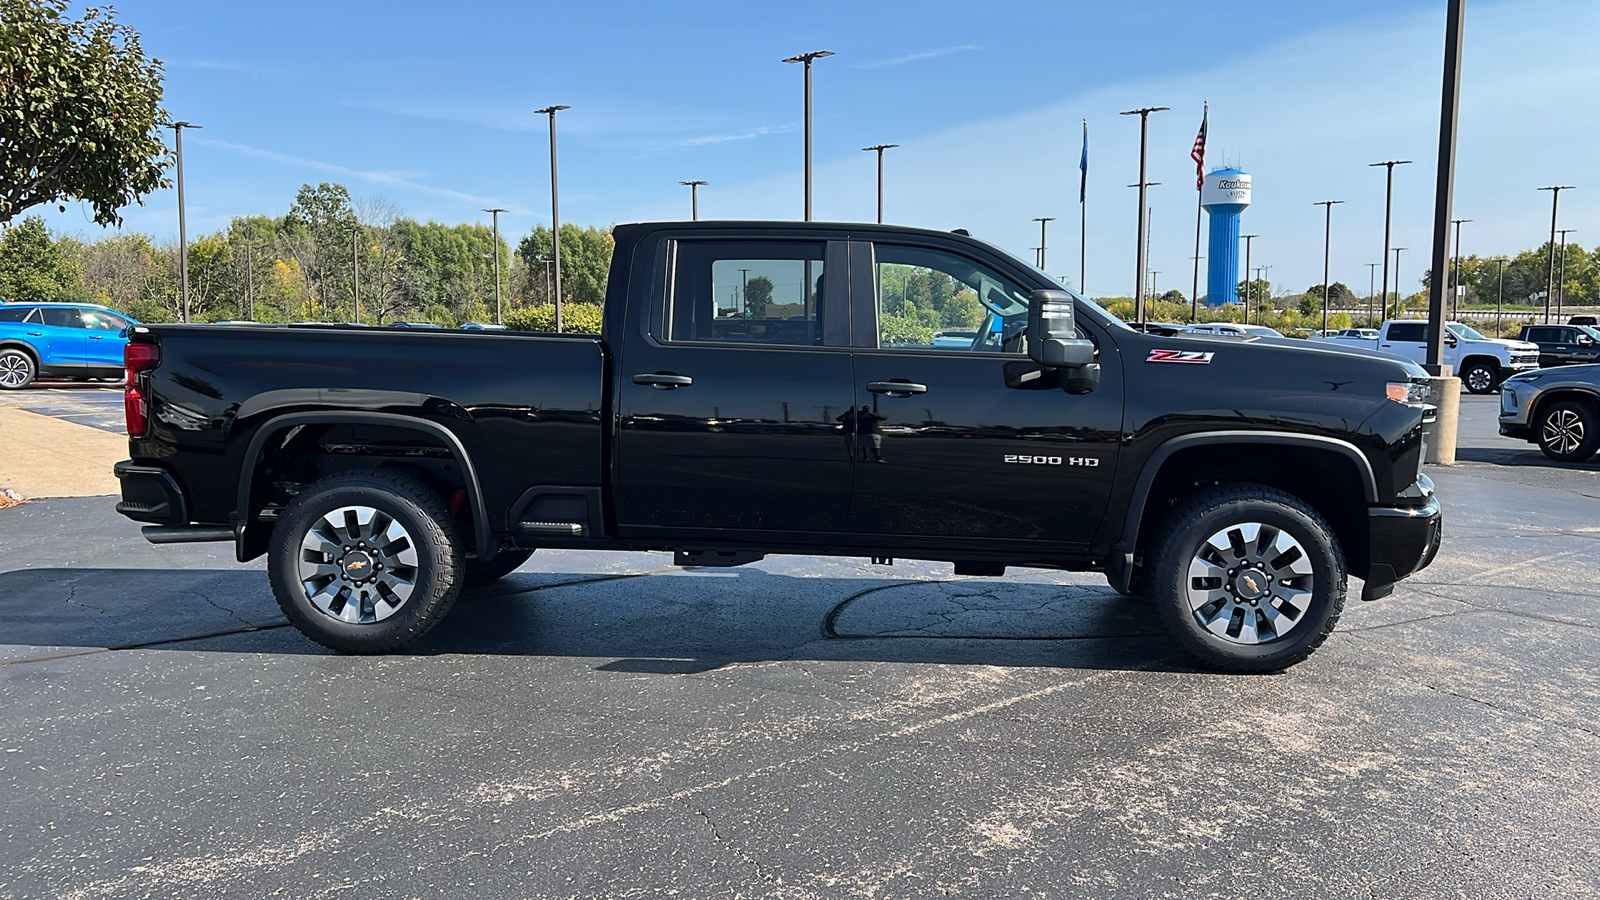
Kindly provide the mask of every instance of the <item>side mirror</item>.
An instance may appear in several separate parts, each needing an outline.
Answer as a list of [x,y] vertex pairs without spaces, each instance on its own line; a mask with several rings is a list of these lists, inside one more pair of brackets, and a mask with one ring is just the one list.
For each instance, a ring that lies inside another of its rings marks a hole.
[[1576,343],[1581,346],[1591,346],[1596,342],[1593,338],[1586,334],[1580,334],[1577,338]]
[[1033,291],[1029,296],[1027,323],[1028,356],[1038,365],[1055,368],[1073,368],[1087,366],[1093,362],[1095,349],[1091,341],[1078,338],[1075,323],[1075,300],[1071,294],[1057,290],[1042,289]]

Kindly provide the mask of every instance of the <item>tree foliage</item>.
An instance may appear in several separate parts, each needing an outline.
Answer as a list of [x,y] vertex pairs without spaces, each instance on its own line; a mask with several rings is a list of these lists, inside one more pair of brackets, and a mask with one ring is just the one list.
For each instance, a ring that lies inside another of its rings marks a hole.
[[95,222],[102,225],[121,224],[120,209],[168,183],[162,174],[169,157],[158,128],[169,120],[161,104],[163,71],[161,61],[144,57],[137,32],[114,22],[110,9],[87,8],[82,19],[69,19],[66,0],[0,0],[0,224],[31,207],[70,198],[88,202]]
[[80,274],[61,244],[53,241],[42,219],[36,216],[29,216],[19,224],[8,229],[0,240],[0,298],[9,299],[53,301],[80,299],[83,293]]

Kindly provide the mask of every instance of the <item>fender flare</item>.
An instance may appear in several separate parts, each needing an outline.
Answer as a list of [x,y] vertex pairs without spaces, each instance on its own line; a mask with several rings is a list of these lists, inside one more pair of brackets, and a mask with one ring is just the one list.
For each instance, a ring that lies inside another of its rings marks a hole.
[[1349,459],[1355,466],[1362,484],[1365,503],[1371,505],[1378,503],[1377,483],[1370,462],[1353,444],[1337,438],[1288,432],[1238,430],[1199,433],[1174,437],[1160,445],[1145,461],[1129,501],[1129,511],[1119,540],[1113,546],[1114,553],[1132,554],[1136,548],[1144,510],[1153,483],[1166,461],[1177,452],[1193,447],[1220,444],[1259,444],[1300,447],[1335,452]]
[[292,413],[277,416],[264,423],[257,429],[248,446],[241,467],[235,521],[248,524],[248,513],[254,470],[269,439],[291,428],[311,424],[360,424],[389,425],[423,431],[443,441],[460,467],[466,482],[475,535],[475,548],[479,561],[491,559],[498,545],[490,526],[478,475],[466,448],[456,434],[439,424],[426,419],[391,413],[346,410]]
[[43,365],[41,352],[35,347],[26,341],[19,338],[0,339],[0,350],[13,348],[22,350],[32,356],[36,370]]

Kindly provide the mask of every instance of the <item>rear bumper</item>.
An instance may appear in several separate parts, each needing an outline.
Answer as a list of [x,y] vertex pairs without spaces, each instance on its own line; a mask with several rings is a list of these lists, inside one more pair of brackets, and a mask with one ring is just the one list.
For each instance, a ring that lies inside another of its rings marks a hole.
[[164,469],[154,466],[140,464],[132,460],[124,460],[114,464],[114,473],[120,482],[122,499],[116,506],[116,512],[136,521],[161,525],[188,525],[189,517],[186,496],[172,475]]
[[1431,494],[1431,483],[1426,503],[1416,507],[1377,507],[1369,509],[1369,564],[1362,595],[1363,600],[1379,599],[1391,593],[1396,582],[1428,566],[1437,554],[1442,538],[1442,510],[1436,497]]

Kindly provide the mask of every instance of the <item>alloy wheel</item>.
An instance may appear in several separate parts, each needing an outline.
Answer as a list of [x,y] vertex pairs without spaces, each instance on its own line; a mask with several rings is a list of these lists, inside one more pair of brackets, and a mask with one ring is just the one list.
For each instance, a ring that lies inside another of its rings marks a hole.
[[17,388],[26,384],[32,376],[32,364],[26,357],[16,353],[0,355],[0,386],[7,388]]
[[1466,375],[1467,385],[1470,390],[1476,393],[1484,393],[1493,388],[1493,373],[1486,368],[1479,366],[1470,370]]
[[382,621],[395,613],[410,598],[417,579],[418,554],[410,533],[390,516],[370,506],[344,506],[326,513],[308,530],[302,541],[298,575],[310,603],[327,616],[347,623],[364,624]]
[[1186,584],[1188,604],[1197,623],[1213,635],[1235,644],[1257,645],[1278,639],[1298,625],[1312,600],[1314,571],[1307,550],[1289,533],[1271,525],[1251,522],[1228,526],[1209,537],[1192,556]]
[[1546,418],[1543,425],[1541,438],[1544,446],[1562,455],[1574,454],[1584,442],[1586,435],[1584,423],[1581,416],[1574,410],[1567,408],[1553,410]]

